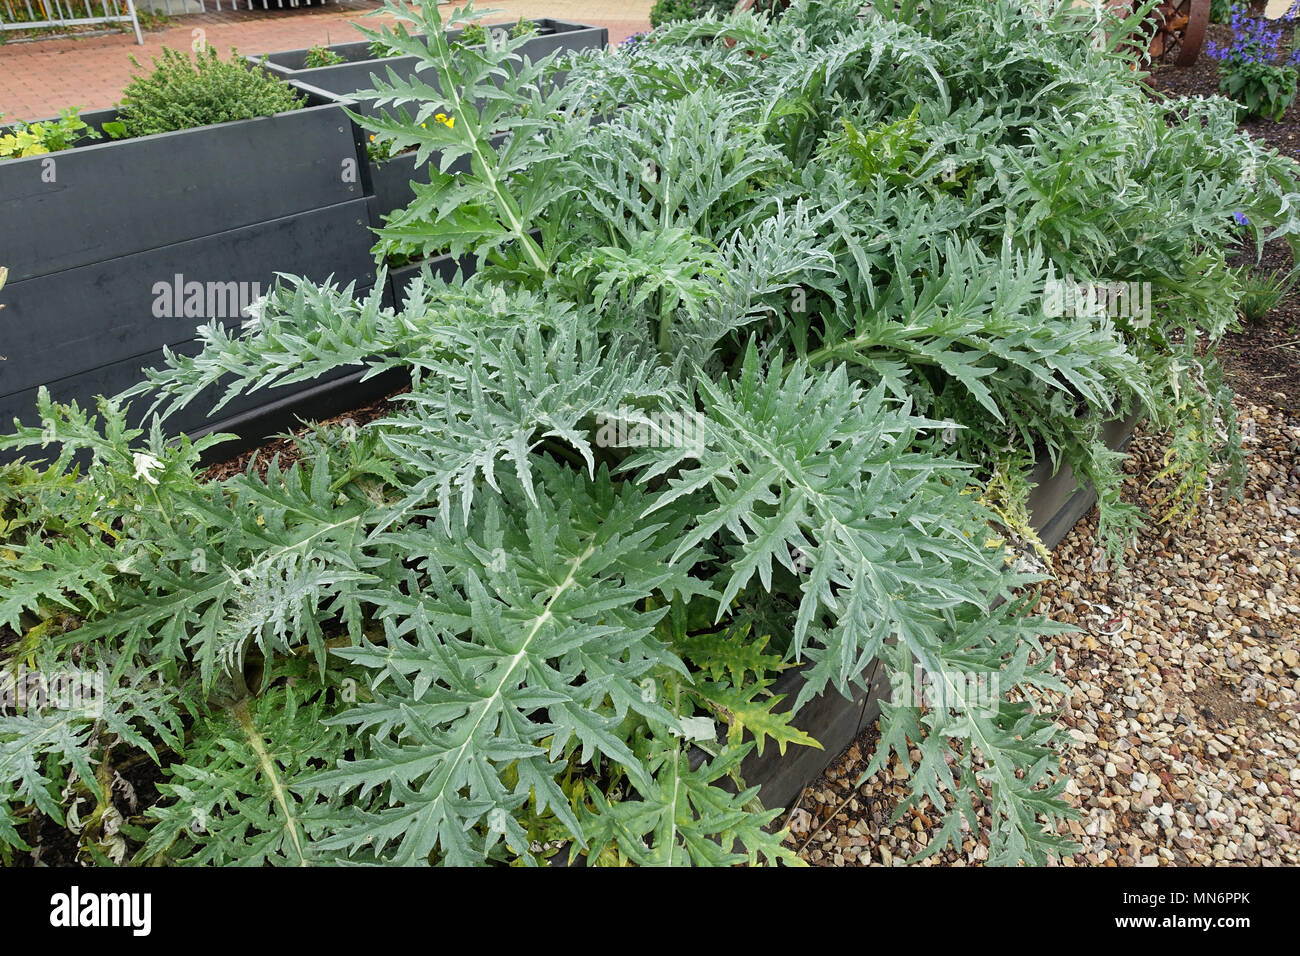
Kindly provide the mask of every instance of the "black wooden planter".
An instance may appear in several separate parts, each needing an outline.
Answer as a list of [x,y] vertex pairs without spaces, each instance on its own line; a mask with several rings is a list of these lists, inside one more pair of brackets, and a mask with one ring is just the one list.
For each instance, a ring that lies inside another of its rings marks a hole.
[[[742,765],[741,776],[749,786],[762,786],[757,798],[768,808],[789,808],[805,786],[813,782],[880,714],[879,701],[889,698],[890,690],[883,668],[878,661],[872,663],[866,690],[859,690],[848,700],[833,688],[806,703],[793,723],[823,745],[823,750],[802,746],[790,746],[783,757],[771,743],[761,755],[752,750]],[[1047,548],[1055,548],[1097,500],[1094,490],[1086,485],[1081,486],[1068,465],[1053,475],[1048,461],[1040,461],[1031,476],[1037,484],[1029,499],[1032,525]],[[1136,426],[1137,416],[1109,423],[1102,429],[1108,448],[1125,448]],[[781,709],[789,709],[805,682],[798,671],[787,671],[773,684],[772,693],[787,695]]]
[[[421,170],[430,163],[436,168],[441,167],[441,150],[432,152],[425,164],[416,164],[417,151],[412,150],[380,162],[370,160],[363,148],[360,154],[364,159],[367,194],[375,198],[371,206],[372,224],[376,228],[383,224],[383,218],[396,210],[404,209],[415,197],[412,181],[428,178]],[[335,93],[295,81],[293,86],[306,96],[310,105],[339,105],[360,113],[362,104],[348,95]],[[461,155],[446,168],[449,173],[466,172],[471,167],[468,155]],[[506,141],[506,134],[500,134],[489,139],[490,145],[498,150]],[[368,132],[356,125],[355,134],[359,143],[367,142]]]
[[[63,152],[0,163],[0,264],[9,267],[0,337],[0,431],[9,431],[14,418],[32,422],[37,388],[46,384],[56,399],[91,406],[95,394],[113,395],[140,381],[142,369],[160,364],[163,346],[192,355],[198,348],[193,329],[212,318],[238,325],[249,299],[269,288],[277,272],[356,285],[357,295],[369,292],[377,271],[370,252],[381,217],[408,204],[417,172],[413,154],[379,165],[367,162],[363,134],[343,109],[367,110],[350,95],[371,85],[371,73],[414,72],[415,57],[369,59],[368,42],[334,46],[350,62],[305,70],[305,49],[268,56],[266,70],[302,80],[309,107],[280,115],[121,141],[100,140]],[[202,396],[169,421],[170,431],[239,430],[249,442],[260,442],[297,410],[319,417],[323,409],[367,399],[358,373],[337,373],[332,391],[327,380],[263,390],[228,404],[215,419],[205,413],[217,395]],[[555,51],[605,47],[607,29],[545,18],[519,53],[535,61]],[[396,303],[419,264],[393,272],[384,295]],[[428,262],[441,275],[472,272],[475,263],[442,257]],[[116,117],[112,110],[82,116],[95,128]]]
[[[358,97],[357,92],[372,88],[374,76],[387,77],[390,71],[402,78],[411,78],[420,62],[415,56],[372,58],[368,40],[334,45],[327,49],[345,58],[345,62],[329,66],[309,68],[304,63],[309,50],[301,49],[248,58],[284,79],[306,95],[311,105],[340,104],[361,115],[374,115],[378,112],[370,102]],[[605,48],[609,42],[607,28],[550,19],[535,20],[540,33],[526,40],[516,54],[535,62],[554,52]],[[413,152],[382,163],[369,163],[369,183],[376,200],[374,225],[380,225],[384,216],[407,205],[414,195],[409,183],[419,175]],[[468,157],[462,157],[448,170],[452,172],[468,169]],[[425,70],[420,80],[437,89],[437,78]],[[446,35],[453,41],[461,35],[462,30],[449,30]],[[486,27],[489,31],[499,28],[508,29],[514,24],[506,23]],[[358,141],[364,143],[367,135],[358,127]],[[440,155],[435,152],[429,160],[437,164]],[[505,138],[493,139],[494,147]]]
[[[404,209],[415,197],[413,182],[427,178],[422,171],[427,163],[438,167],[441,163],[441,151],[432,152],[425,164],[416,165],[417,151],[409,151],[382,162],[365,159],[363,180],[372,199],[368,206],[370,230],[375,230],[384,225],[384,218],[396,210]],[[404,301],[406,285],[426,267],[435,275],[449,281],[459,272],[466,279],[476,271],[477,263],[473,256],[458,257],[442,255],[390,268],[387,281],[386,303],[400,308]],[[307,103],[314,105],[336,105],[358,110],[358,102],[345,95],[327,91],[295,81],[293,85],[307,97]],[[447,167],[447,172],[454,173],[469,170],[469,156],[462,155]],[[490,145],[498,150],[507,139],[504,133],[490,139]],[[355,136],[358,142],[365,142],[368,133],[361,127],[355,125]],[[364,149],[359,155],[366,157]]]
[[[386,76],[390,68],[400,76],[409,78],[419,61],[415,56],[373,57],[368,40],[333,45],[325,48],[343,58],[345,62],[321,67],[306,67],[307,48],[246,57],[282,79],[301,83],[342,96],[370,87],[372,74]],[[529,38],[516,52],[534,62],[556,51],[574,51],[586,49],[602,49],[608,45],[608,28],[546,18],[532,21],[538,26],[538,33]],[[484,25],[489,32],[498,29],[510,30],[515,23]],[[456,41],[463,31],[457,29],[445,31],[449,41]]]
[[[237,327],[249,300],[268,289],[278,272],[356,283],[361,293],[373,285],[376,270],[370,255],[372,217],[356,131],[340,104],[326,104],[272,116],[119,141],[99,140],[64,152],[0,162],[0,262],[11,270],[0,300],[4,305],[0,341],[0,428],[8,432],[14,416],[32,422],[37,386],[47,385],[56,399],[88,405],[96,394],[114,394],[140,381],[142,368],[160,364],[164,345],[184,353],[196,349],[195,327],[215,317]],[[223,418],[306,388],[300,384],[238,400],[222,412]],[[176,416],[169,429],[191,431],[211,424],[201,400]],[[112,110],[83,116],[96,128],[115,117]]]

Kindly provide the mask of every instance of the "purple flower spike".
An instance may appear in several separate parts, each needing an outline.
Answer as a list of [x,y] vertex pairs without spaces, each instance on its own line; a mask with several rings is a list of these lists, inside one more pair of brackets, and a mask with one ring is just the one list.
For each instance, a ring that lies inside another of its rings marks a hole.
[[1250,15],[1242,3],[1234,3],[1230,17],[1231,39],[1228,43],[1207,43],[1207,55],[1217,62],[1221,91],[1227,93],[1256,115],[1278,120],[1296,97],[1297,72],[1300,68],[1300,45],[1282,43],[1284,25],[1300,22],[1300,0],[1292,0],[1284,18],[1274,22]]

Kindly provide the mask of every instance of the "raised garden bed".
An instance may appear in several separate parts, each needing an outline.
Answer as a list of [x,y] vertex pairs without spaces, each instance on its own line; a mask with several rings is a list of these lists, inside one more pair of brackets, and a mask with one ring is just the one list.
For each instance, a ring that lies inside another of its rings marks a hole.
[[[408,205],[415,195],[412,182],[420,177],[422,165],[416,164],[417,152],[412,150],[382,161],[366,158],[364,163],[366,170],[364,181],[368,192],[375,200],[370,209],[373,227],[382,225],[383,217]],[[330,92],[302,82],[295,82],[294,86],[307,97],[307,102],[314,106],[337,105],[356,110],[361,106],[352,96]],[[463,155],[448,167],[448,172],[461,172],[469,169],[469,158]],[[427,161],[435,166],[440,164],[441,152],[435,151]],[[365,142],[368,134],[358,125],[355,131],[359,142]],[[491,139],[491,145],[497,149],[505,140],[504,135]],[[367,156],[363,149],[360,155]]]
[[[378,67],[413,70],[416,57],[370,59],[368,42],[336,45],[345,62],[329,68],[302,69],[305,50],[267,56],[266,68],[295,82],[308,99],[306,109],[267,117],[124,140],[96,140],[72,150],[0,163],[0,198],[6,219],[31,225],[0,237],[0,260],[11,272],[3,297],[11,327],[0,369],[0,423],[31,415],[39,385],[49,386],[55,399],[91,405],[96,394],[115,394],[138,381],[141,369],[159,364],[164,346],[185,354],[197,349],[193,327],[213,317],[237,325],[248,302],[267,289],[278,272],[355,284],[359,295],[374,285],[373,228],[411,200],[418,172],[413,151],[379,164],[366,159],[365,134],[344,112],[366,108],[352,96]],[[226,405],[218,419],[199,413],[208,396],[173,418],[170,428],[195,434],[217,429],[237,431],[249,442],[267,438],[266,425],[323,401],[326,382],[271,390]],[[560,49],[600,48],[607,43],[607,29],[545,18],[520,52],[534,60]],[[406,284],[422,267],[415,262],[389,273],[388,302],[400,302]],[[443,257],[425,261],[440,276],[473,273],[474,259]],[[118,117],[115,110],[84,114],[86,123],[97,130]]]
[[[0,163],[0,199],[6,220],[30,224],[0,237],[0,261],[10,268],[3,299],[10,328],[0,369],[0,423],[30,417],[40,385],[49,386],[54,399],[92,406],[95,394],[115,394],[138,381],[141,369],[159,364],[164,346],[184,354],[196,351],[195,326],[213,317],[237,326],[249,301],[268,288],[278,272],[355,284],[359,295],[374,285],[373,228],[411,200],[418,172],[413,151],[379,164],[366,159],[365,134],[344,112],[366,108],[350,95],[365,87],[376,68],[413,69],[415,57],[370,59],[368,42],[331,47],[346,60],[342,65],[302,69],[303,50],[267,56],[266,69],[288,78],[308,97],[305,109],[261,118],[118,141],[103,139],[56,154]],[[206,396],[172,419],[169,428],[190,434],[232,429],[250,443],[269,437],[268,426],[320,405],[345,404],[358,376],[340,378],[341,396],[326,401],[328,382],[269,390],[231,403],[215,418],[197,411],[212,404]],[[607,43],[607,29],[545,18],[520,52],[537,60],[559,49],[599,48]],[[399,304],[406,285],[422,266],[417,262],[390,271],[386,300]],[[445,278],[474,271],[474,258],[439,257],[425,262]],[[115,110],[83,114],[86,124],[97,130],[118,117]]]
[[[324,48],[344,61],[326,66],[306,66],[311,49],[299,49],[246,57],[251,61],[259,63],[267,70],[286,80],[299,82],[340,95],[346,95],[369,86],[371,74],[385,75],[390,68],[400,75],[409,75],[418,61],[412,56],[374,57],[370,41],[356,41],[332,45]],[[546,18],[534,20],[538,31],[518,51],[534,62],[558,50],[602,49],[608,44],[608,28]],[[489,32],[498,29],[510,30],[514,23],[484,25]],[[456,29],[445,31],[448,39],[454,42],[465,31]]]
[[[375,58],[370,41],[358,41],[325,48],[345,61],[330,66],[307,67],[308,48],[250,57],[303,92],[312,105],[340,104],[359,114],[374,113],[371,104],[355,95],[371,86],[373,75],[387,76],[390,70],[399,77],[411,77],[420,60],[413,56]],[[388,214],[406,207],[415,195],[411,184],[421,176],[416,153],[412,151],[381,161],[366,159],[366,190],[376,198],[370,209],[372,227],[379,228]],[[535,62],[555,52],[605,48],[608,44],[608,28],[546,18],[533,21],[538,33],[526,40],[516,53]],[[407,282],[420,271],[420,262],[390,270],[391,300],[398,304]],[[450,278],[459,266],[464,274],[474,267],[472,260],[440,257],[426,261],[436,274]],[[468,170],[468,156],[462,156],[448,168],[449,173]],[[512,23],[485,25],[487,31],[511,29]],[[464,30],[446,30],[447,37],[454,42]],[[426,73],[422,79],[436,88],[436,78]],[[440,153],[434,152],[427,162],[439,165]],[[363,144],[367,135],[358,125],[356,135]],[[504,135],[493,138],[492,145],[497,148],[505,139]]]
[[[201,363],[170,362],[149,383],[164,406],[192,402],[220,374],[237,395],[271,382],[355,371],[363,363],[411,371],[410,395],[389,416],[325,423],[299,440],[295,468],[194,470],[196,450],[133,437],[112,409],[100,437],[59,406],[4,447],[65,446],[59,466],[10,492],[20,562],[1,565],[6,629],[68,667],[116,666],[125,631],[143,664],[114,687],[170,752],[141,757],[88,714],[75,752],[0,720],[3,739],[38,756],[0,786],[0,851],[12,858],[79,806],[76,767],[159,766],[166,778],[129,842],[106,824],[115,796],[106,785],[100,824],[73,832],[77,858],[151,864],[542,864],[564,845],[598,866],[788,862],[778,812],[735,790],[744,774],[781,805],[880,708],[877,762],[900,760],[915,802],[928,794],[953,840],[972,809],[987,809],[990,864],[1045,863],[1076,849],[1063,832],[1062,727],[1034,704],[1055,681],[1035,655],[1042,639],[1071,629],[1035,612],[1014,549],[989,520],[1056,540],[1087,502],[1067,475],[1044,485],[1026,510],[1033,458],[1068,461],[1100,489],[1102,543],[1119,555],[1141,520],[1119,497],[1123,470],[1095,427],[1118,407],[1143,409],[1174,441],[1163,518],[1194,512],[1219,461],[1241,470],[1241,447],[1205,439],[1207,422],[1231,420],[1212,350],[1238,297],[1222,250],[1241,224],[1299,232],[1300,168],[1229,130],[1228,103],[1148,103],[1127,61],[1091,48],[1073,21],[1029,18],[1010,0],[952,0],[908,14],[919,41],[886,61],[841,55],[896,46],[900,32],[846,2],[793,6],[782,19],[670,27],[644,53],[575,59],[572,109],[523,114],[545,71],[510,71],[506,51],[448,56],[436,5],[385,10],[438,40],[440,88],[492,107],[426,135],[408,111],[384,126],[392,141],[476,150],[482,159],[401,237],[418,250],[489,251],[495,268],[464,289],[434,288],[399,314],[311,286],[273,297],[246,339],[207,342]],[[879,695],[913,677],[913,658],[950,690],[998,674],[999,700],[885,707]],[[1149,280],[1160,296],[1139,311],[1127,293],[1110,323],[1074,301]],[[529,176],[479,146],[503,128],[527,131]],[[834,686],[796,725],[777,707],[801,687],[786,662],[805,661],[803,693]],[[1027,49],[1057,78],[1049,96],[1014,67]],[[390,96],[396,108],[445,109],[444,97],[413,87]],[[1007,182],[1008,163],[1060,188],[1049,199]],[[66,467],[74,453],[92,450],[102,466],[81,474]],[[626,119],[585,130],[586,116],[624,108]],[[1070,177],[1079,155],[1094,157],[1095,180]],[[1160,216],[1172,197],[1183,197],[1186,221]],[[1070,309],[1048,304],[1079,276]],[[998,124],[1012,110],[1039,138]],[[511,242],[537,228],[565,242]],[[977,36],[959,26],[974,16],[993,28]],[[776,124],[771,102],[802,104]]]
[[[56,399],[89,403],[95,394],[113,394],[137,382],[142,368],[158,364],[164,346],[183,351],[195,347],[194,327],[213,317],[238,325],[245,305],[272,284],[276,271],[357,284],[360,292],[373,285],[369,200],[356,170],[357,132],[339,104],[323,104],[272,116],[117,141],[103,140],[58,153],[0,162],[0,207],[5,221],[24,225],[0,234],[0,261],[9,267],[9,281],[2,293],[7,329],[0,372],[0,421],[31,417],[37,386],[47,385]],[[174,427],[188,431],[210,423],[194,410],[175,419]],[[83,118],[96,129],[115,118],[115,111],[99,111]]]

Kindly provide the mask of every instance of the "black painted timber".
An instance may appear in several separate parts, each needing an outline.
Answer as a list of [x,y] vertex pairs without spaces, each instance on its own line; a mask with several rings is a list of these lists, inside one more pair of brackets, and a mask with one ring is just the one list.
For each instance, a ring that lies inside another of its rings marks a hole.
[[[278,270],[324,282],[330,276],[371,286],[375,272],[368,237],[369,200],[363,198],[335,205],[36,278],[7,284],[0,295],[4,303],[2,353],[8,360],[0,364],[0,396],[6,396],[37,385],[193,339],[196,327],[211,318],[241,322],[245,319],[227,298],[221,284],[243,284],[244,293],[268,292]],[[177,315],[172,287],[189,282],[210,283],[217,314]]]
[[365,186],[356,175],[345,176],[345,163],[357,164],[356,132],[340,104],[327,104],[277,115],[118,141],[102,140],[62,152],[0,162],[0,263],[9,267],[11,284],[299,213],[362,198]]
[[[308,67],[305,62],[310,48],[246,56],[248,60],[258,63],[266,70],[286,80],[296,80],[323,89],[345,94],[368,86],[371,73],[386,75],[385,67],[416,58],[408,56],[374,58],[370,52],[370,40],[362,40],[336,44],[325,48],[343,58],[345,62],[318,67]],[[521,45],[517,52],[534,63],[555,50],[601,48],[608,46],[608,32],[606,28],[560,20],[544,18],[532,21],[538,26],[538,32]],[[485,25],[486,30],[513,28],[514,21]],[[444,31],[450,43],[458,40],[463,31],[458,29]],[[409,64],[395,67],[399,75],[408,75]]]

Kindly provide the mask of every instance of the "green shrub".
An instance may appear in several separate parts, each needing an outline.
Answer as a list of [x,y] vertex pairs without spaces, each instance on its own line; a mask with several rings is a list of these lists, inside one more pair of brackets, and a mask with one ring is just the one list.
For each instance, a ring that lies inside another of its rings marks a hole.
[[1300,75],[1296,65],[1289,63],[1282,64],[1253,62],[1245,62],[1226,68],[1223,72],[1220,88],[1223,93],[1241,104],[1246,113],[1278,122],[1295,100],[1297,93],[1297,81]]
[[468,23],[463,26],[460,34],[453,45],[462,47],[481,46],[487,44],[487,29],[482,23]]
[[[409,207],[388,218],[381,241],[478,257],[482,268],[467,282],[418,279],[401,304],[299,279],[274,288],[237,336],[219,322],[200,328],[200,352],[173,354],[130,393],[87,412],[48,401],[0,447],[58,460],[0,470],[0,617],[9,668],[103,670],[101,709],[0,717],[0,854],[24,852],[36,824],[70,819],[83,860],[191,864],[539,864],[563,847],[589,864],[717,864],[792,859],[740,769],[749,751],[818,745],[790,719],[819,693],[855,694],[879,666],[898,695],[883,703],[873,774],[900,762],[913,806],[943,821],[926,854],[987,834],[991,863],[1040,862],[1069,851],[1060,750],[1069,743],[1047,703],[1060,690],[1046,637],[1071,630],[1035,615],[1027,500],[1036,459],[1067,463],[1099,491],[1100,538],[1118,559],[1144,518],[1120,497],[1123,457],[1103,444],[1101,423],[1136,411],[1168,438],[1173,492],[1153,517],[1172,519],[1241,484],[1242,454],[1213,346],[1234,320],[1241,281],[1225,257],[1241,213],[1257,236],[1300,236],[1300,167],[1237,130],[1228,100],[1152,98],[1127,53],[1092,49],[1089,22],[1011,0],[934,0],[859,19],[860,0],[797,4],[773,24],[751,17],[665,26],[633,56],[600,50],[566,65],[567,84],[551,83],[556,61],[522,65],[494,43],[473,57],[450,48],[435,4],[385,9],[429,41],[385,33],[385,43],[424,60],[421,78],[377,81],[389,113],[365,122],[395,149],[441,150]],[[220,406],[259,389],[347,370],[409,372],[412,389],[379,420],[312,427],[296,440],[297,460],[204,482],[196,460],[216,439],[171,444],[158,418],[147,432],[126,428],[122,400],[146,400],[163,418],[217,389]],[[1147,309],[1109,314],[1052,292],[1064,282],[1146,288]],[[164,768],[157,796],[129,825],[114,774],[148,762]],[[799,665],[806,680],[791,702],[773,692],[778,677]]]
[[344,63],[344,57],[327,47],[318,45],[309,49],[304,57],[304,67],[309,68],[318,68]]
[[135,137],[275,114],[300,108],[306,99],[280,80],[239,59],[221,60],[213,47],[192,58],[184,52],[165,48],[154,61],[154,70],[147,75],[134,77],[125,89],[123,101],[119,109],[118,134]]
[[371,58],[377,59],[384,58],[390,58],[402,55],[401,51],[392,49],[381,40],[374,40],[369,43],[368,50]]
[[719,17],[725,16],[735,8],[735,0],[657,0],[650,12],[650,21],[654,28],[673,21],[697,19],[711,13]]

